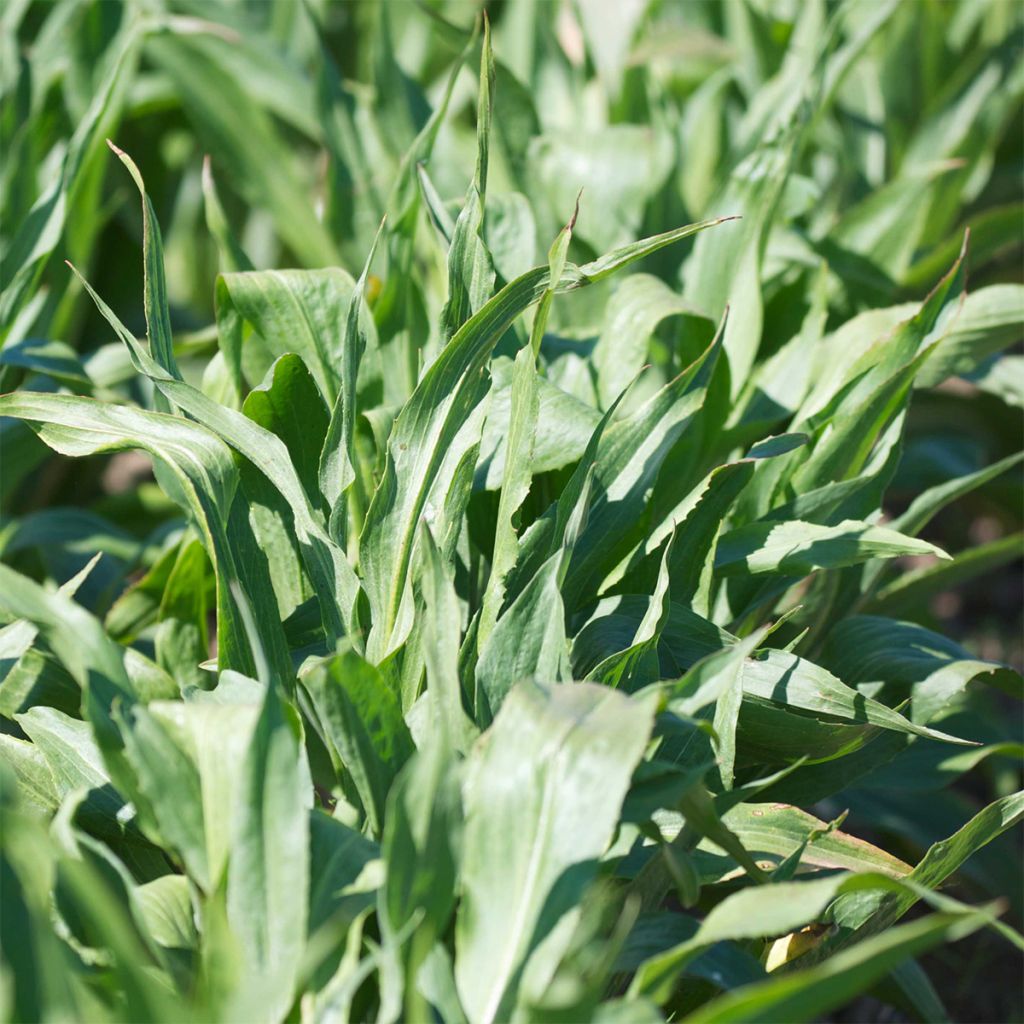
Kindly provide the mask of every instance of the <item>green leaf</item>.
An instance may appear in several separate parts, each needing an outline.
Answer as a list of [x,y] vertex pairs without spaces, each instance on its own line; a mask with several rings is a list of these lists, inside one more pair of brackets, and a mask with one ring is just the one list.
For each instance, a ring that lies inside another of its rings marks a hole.
[[64,342],[31,338],[19,342],[5,345],[0,352],[0,366],[16,367],[36,373],[44,374],[79,391],[90,392],[94,384],[73,348]]
[[489,145],[495,72],[491,46],[489,21],[485,18],[482,43],[477,114],[477,157],[475,174],[466,196],[465,204],[455,224],[448,256],[448,299],[440,314],[441,343],[446,343],[467,320],[483,306],[493,291],[495,276],[492,259],[483,238],[483,227],[489,156]]
[[381,835],[385,820],[385,803],[394,778],[413,751],[413,744],[402,715],[401,706],[378,670],[353,650],[338,653],[303,676],[302,684],[312,700],[325,736],[336,759],[336,764],[351,776],[373,834]]
[[[466,818],[462,873],[464,893],[456,924],[456,981],[469,1020],[487,1022],[508,1017],[515,1002],[515,982],[535,946],[579,900],[611,838],[629,781],[648,739],[654,708],[650,697],[631,698],[587,684],[548,687],[527,681],[515,688],[504,703],[484,746],[477,746],[469,765],[465,791]],[[548,943],[544,955],[554,955]]]
[[266,607],[264,597],[270,595],[269,581],[259,561],[241,557],[250,542],[237,518],[228,529],[231,504],[239,481],[229,448],[207,428],[181,418],[64,395],[43,395],[22,392],[0,397],[0,414],[25,419],[48,445],[65,455],[80,456],[113,450],[142,449],[169,468],[179,489],[175,497],[195,519],[218,574],[218,657],[223,667],[252,672],[252,656],[232,584],[239,583],[259,618],[262,641],[274,665],[287,666],[277,613]]
[[83,923],[91,930],[91,943],[109,950],[112,963],[112,981],[123,995],[126,1014],[139,1019],[168,1019],[174,1016],[177,1008],[168,980],[156,966],[140,940],[142,936],[124,899],[123,878],[113,883],[110,874],[96,857],[63,856],[58,860],[55,887],[66,916]]
[[123,650],[109,638],[95,618],[65,595],[45,591],[39,585],[0,564],[0,606],[16,616],[27,619],[36,625],[83,691],[83,705],[95,732],[95,739],[105,756],[106,766],[122,791],[131,794],[133,787],[119,754],[121,744],[119,733],[111,717],[111,709],[117,702],[130,707],[138,698],[126,669]]
[[646,521],[651,514],[646,497],[673,445],[700,414],[719,351],[719,338],[687,369],[629,417],[611,424],[601,437],[595,453],[595,495],[579,540],[575,544],[563,591],[567,606],[572,610],[596,597],[606,579],[632,552],[654,524]]
[[35,707],[17,717],[18,722],[49,770],[51,788],[59,800],[75,790],[91,790],[86,811],[89,816],[89,827],[118,837],[123,831],[118,819],[126,815],[125,802],[113,788],[99,748],[87,723],[67,716],[53,709]]
[[[9,718],[34,706],[53,707],[66,713],[77,714],[81,704],[81,689],[56,657],[41,644],[36,648],[28,650],[12,662],[7,662],[10,667],[0,684],[0,713]],[[23,622],[15,622],[9,628],[27,624]]]
[[913,923],[895,928],[858,945],[817,967],[736,990],[704,1006],[685,1018],[689,1022],[720,1022],[756,1020],[768,1022],[795,1022],[810,1021],[844,1003],[905,960],[919,955],[938,944],[963,938],[989,922],[988,912],[933,914]]
[[742,221],[697,242],[687,268],[684,300],[705,311],[717,321],[730,311],[724,332],[723,346],[728,362],[732,395],[737,396],[754,363],[761,340],[764,313],[760,282],[762,253],[783,185],[788,175],[795,139],[791,131],[788,136],[759,148],[737,165],[722,193],[711,205],[716,212],[742,215]]
[[703,350],[714,334],[713,323],[694,311],[660,279],[651,275],[637,274],[625,278],[613,293],[605,313],[605,322],[593,353],[594,366],[597,376],[597,391],[601,406],[605,409],[634,379],[647,361],[649,340],[660,323],[668,317],[683,316],[687,334],[684,343],[684,351]]
[[153,26],[146,19],[130,19],[110,47],[113,58],[103,70],[103,77],[67,146],[59,170],[19,225],[11,243],[5,250],[0,276],[4,284],[0,302],[0,328],[6,337],[21,309],[29,299],[48,258],[58,243],[65,228],[68,208],[82,189],[84,171],[99,140],[118,118],[138,58],[140,45]]
[[401,955],[404,962],[406,1009],[408,1018],[424,1009],[415,979],[438,939],[444,935],[456,901],[462,820],[462,802],[458,775],[443,743],[435,743],[415,755],[397,781],[388,802],[388,814],[382,851],[386,867],[385,882],[380,892],[379,913],[386,944],[399,942],[398,937],[415,921],[415,931]]
[[0,847],[0,878],[5,894],[0,913],[0,936],[3,940],[6,961],[11,974],[6,996],[11,1015],[17,1014],[25,1019],[40,1018],[44,1008],[73,1015],[77,1001],[70,969],[71,959],[64,951],[64,943],[54,933],[50,920],[52,874],[54,869],[55,851],[43,825],[22,802],[11,773],[6,765],[0,771],[0,793],[6,825]]
[[[760,863],[780,863],[800,851],[800,867],[807,871],[820,870],[874,871],[900,877],[910,873],[912,867],[880,848],[838,829],[829,829],[826,823],[798,808],[784,804],[743,802],[722,814],[722,821]],[[702,840],[694,854],[704,884],[727,881],[742,869],[707,840]],[[658,818],[664,835],[670,837],[679,824],[669,827],[667,819]]]
[[967,295],[959,315],[951,330],[947,332],[929,358],[916,384],[922,387],[933,386],[954,375],[969,373],[988,357],[1005,349],[1020,338],[1020,323],[1024,318],[1024,286],[1013,284],[1002,284],[982,288]]
[[930,847],[923,858],[905,879],[920,888],[900,890],[889,894],[851,893],[838,900],[831,915],[839,929],[817,953],[817,957],[840,955],[839,951],[885,932],[921,898],[922,892],[935,889],[961,867],[969,857],[997,837],[1024,819],[1024,790],[995,801],[978,813],[956,833]]
[[[663,951],[676,946],[692,937],[700,926],[700,921],[678,912],[659,912],[641,916],[637,921],[616,964],[616,970],[633,972],[643,963]],[[701,978],[727,990],[765,977],[764,968],[756,958],[736,944],[724,942],[712,946],[689,963],[684,970],[687,975]]]
[[[355,441],[359,370],[365,351],[376,349],[376,341],[370,326],[372,320],[364,313],[363,306],[367,279],[384,226],[383,221],[375,236],[359,279],[353,288],[345,324],[339,390],[322,443],[318,466],[319,488],[330,508],[329,524],[331,534],[336,543],[342,543],[344,512],[342,500],[348,488],[356,479]],[[316,492],[307,486],[307,494]]]
[[669,538],[664,547],[657,579],[648,607],[633,636],[628,647],[606,658],[588,673],[587,678],[605,685],[633,692],[657,679],[660,674],[657,653],[657,646],[668,619],[670,611],[669,592],[669,569],[673,547],[673,538]]
[[972,745],[971,741],[962,739],[919,725],[883,704],[846,685],[826,670],[804,659],[778,651],[769,651],[764,658],[749,660],[744,664],[743,683],[745,694],[784,706],[845,720],[963,745]]
[[565,552],[558,552],[547,560],[530,582],[507,608],[481,649],[475,672],[478,697],[477,717],[487,722],[495,715],[515,683],[533,676],[546,681],[559,681],[567,676],[566,665],[568,658],[564,608],[560,591],[566,557]]
[[150,351],[154,360],[169,374],[176,379],[182,380],[175,356],[169,312],[161,235],[154,208],[145,188],[140,172],[129,156],[108,139],[107,145],[128,169],[141,195],[143,207],[144,303]]
[[[256,383],[264,377],[276,359],[288,352],[299,356],[312,374],[325,402],[332,407],[336,399],[342,372],[345,329],[344,311],[351,299],[354,289],[352,278],[342,269],[330,268],[316,271],[256,271],[221,275],[218,281],[217,312],[221,345],[240,394],[244,394],[245,382]],[[251,324],[253,333],[243,338],[243,324]]]
[[995,396],[1010,406],[1024,409],[1024,355],[1008,354],[984,365],[969,375],[969,380],[982,391]]
[[[539,375],[536,380],[538,411],[529,466],[532,475],[569,466],[582,458],[588,443],[601,418],[600,412]],[[503,357],[497,357],[491,364],[492,385],[481,442],[481,458],[476,474],[476,486],[492,490],[500,488],[504,480],[506,460],[510,453],[509,439],[512,408],[512,383],[515,365]]]
[[49,767],[46,757],[37,745],[6,734],[0,734],[0,751],[3,757],[3,761],[16,783],[19,798],[31,809],[52,815],[60,803],[60,791]]
[[722,525],[733,503],[753,477],[755,467],[751,461],[723,465],[712,471],[673,514],[676,523],[673,535],[676,539],[670,569],[673,599],[682,604],[689,604],[699,614],[710,614],[710,588],[715,549]]
[[911,717],[918,722],[928,722],[975,678],[981,678],[1013,693],[1021,694],[1019,674],[999,663],[979,660],[954,642],[921,626],[876,616],[850,616],[837,624],[822,655],[822,660],[860,688],[876,690],[879,697],[902,700],[912,696]]
[[195,539],[180,546],[172,569],[166,580],[158,612],[159,625],[155,639],[156,660],[175,680],[183,691],[188,686],[204,687],[209,684],[199,666],[208,657],[207,615],[208,611],[207,582],[210,564],[202,545]]
[[806,575],[820,568],[834,568],[856,564],[876,558],[893,558],[905,555],[930,554],[949,559],[948,555],[936,546],[885,527],[847,520],[830,527],[793,520],[784,523],[767,522],[750,524],[731,531],[721,537],[716,550],[715,568],[718,575],[729,576],[741,574],[778,573],[796,576]]
[[104,619],[104,626],[113,638],[121,642],[129,642],[152,623],[158,616],[164,590],[181,550],[180,545],[171,545],[142,576],[113,602]]
[[[949,1021],[950,1017],[927,974],[915,959],[907,959],[891,970],[880,994],[886,1000],[886,993],[894,991],[922,1019],[942,1023]],[[887,1001],[893,1001],[890,997]]]
[[310,843],[309,930],[313,945],[318,928],[328,929],[340,919],[348,923],[374,905],[376,896],[375,869],[380,864],[378,847],[365,836],[319,810],[310,811],[309,828]]
[[498,617],[505,595],[505,577],[514,565],[518,548],[518,539],[514,518],[531,487],[534,440],[539,409],[535,355],[531,347],[523,347],[516,358],[511,390],[511,408],[502,487],[498,507],[490,576],[483,600],[477,641],[482,649],[490,636]]
[[423,636],[429,700],[433,702],[438,726],[443,732],[444,740],[457,750],[466,751],[476,735],[476,727],[467,715],[463,705],[463,691],[459,663],[458,632],[451,627],[462,618],[454,583],[428,528],[424,525],[420,548],[423,560],[421,585],[424,617]]
[[837,875],[803,882],[783,882],[740,890],[716,905],[703,921],[692,938],[648,960],[638,969],[630,988],[630,995],[649,997],[663,1003],[669,997],[674,980],[689,961],[702,949],[719,941],[762,937],[790,932],[819,917],[835,897],[844,881],[844,876]]
[[199,938],[194,920],[188,879],[180,875],[166,875],[138,887],[135,892],[148,932],[158,944],[169,950],[196,950]]
[[144,795],[166,844],[178,854],[188,873],[205,891],[211,891],[212,883],[204,825],[204,811],[200,776],[193,762],[162,725],[160,719],[147,709],[136,706],[128,711],[122,732],[125,742],[126,755],[139,780],[139,789]]
[[[315,588],[325,596],[320,606],[328,633],[333,637],[343,633],[342,623],[353,624],[359,583],[344,553],[331,542],[298,476],[283,442],[272,433],[258,426],[241,413],[221,406],[190,385],[172,378],[148,356],[101,298],[81,279],[99,310],[127,347],[136,368],[152,380],[161,392],[184,412],[202,422],[250,461],[280,492],[291,508],[298,542],[308,571]],[[329,600],[328,595],[337,595],[341,600]],[[252,597],[257,600],[261,594],[258,590]]]
[[293,713],[283,705],[275,687],[268,687],[256,727],[243,761],[228,864],[227,912],[230,924],[244,951],[244,1003],[256,1020],[281,1020],[290,1009],[306,937],[309,876],[308,848],[310,788]]
[[[328,427],[328,412],[314,381],[299,357],[288,353],[275,361],[262,385],[249,393],[242,405],[242,414],[283,441],[304,491],[309,496],[315,513],[319,515],[325,507],[319,491],[318,468],[320,453]],[[240,460],[239,471],[253,534],[266,557],[281,619],[287,617],[313,593],[303,566],[301,546],[297,542],[292,524],[293,514],[285,498],[264,474],[247,462]]]
[[[242,768],[257,725],[262,687],[254,681],[237,677],[249,685],[233,700],[227,693],[231,685],[232,673],[223,673],[213,692],[198,691],[189,703],[171,702],[150,704],[147,709],[154,729],[159,728],[164,734],[164,742],[170,742],[191,761],[199,778],[203,835],[205,839],[205,858],[211,890],[220,883],[232,848],[234,821],[242,795]],[[173,817],[175,811],[173,803],[162,808],[164,814]]]
[[223,272],[236,272],[254,270],[253,264],[236,239],[230,227],[227,216],[223,208],[213,175],[211,159],[208,154],[203,160],[202,181],[205,219],[208,230],[217,242]]
[[319,493],[319,469],[320,455],[328,429],[329,415],[323,399],[306,364],[299,355],[287,353],[278,357],[268,371],[266,379],[246,396],[242,409],[243,413],[255,423],[278,436],[284,443],[303,488],[315,504]]
[[[598,603],[578,630],[573,640],[573,664],[576,676],[584,674],[606,657],[628,645],[649,608],[648,598],[640,595],[622,595],[604,599]],[[662,630],[659,654],[664,678],[682,675],[704,657],[731,645],[735,641],[729,634],[684,606],[670,602],[667,619]]]

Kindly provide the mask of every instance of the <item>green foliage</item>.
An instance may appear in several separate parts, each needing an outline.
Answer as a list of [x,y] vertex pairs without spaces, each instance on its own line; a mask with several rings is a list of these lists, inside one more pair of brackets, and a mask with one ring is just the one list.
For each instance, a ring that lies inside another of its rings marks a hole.
[[[1008,833],[1022,820],[1020,674],[941,616],[936,600],[1020,558],[1021,391],[1021,10],[1004,2],[503,3],[480,15],[467,3],[12,2],[0,13],[0,237],[0,808],[0,1005],[10,1021],[660,1021],[812,1021],[868,993],[922,1020],[946,1015],[922,955],[973,934],[1001,956],[1020,951],[1021,863]],[[988,525],[975,537],[958,528],[949,507]]]

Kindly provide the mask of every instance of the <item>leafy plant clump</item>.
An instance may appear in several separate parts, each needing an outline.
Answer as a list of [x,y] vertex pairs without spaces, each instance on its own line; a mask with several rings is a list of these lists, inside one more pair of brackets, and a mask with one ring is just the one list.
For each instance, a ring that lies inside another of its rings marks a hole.
[[942,612],[974,580],[994,581],[1020,554],[1020,257],[1021,11],[1002,3],[503,4],[491,24],[463,4],[335,4],[61,3],[4,8],[0,441],[3,461],[0,590],[2,1001],[7,1020],[496,1022],[813,1021],[869,995],[918,1020],[945,1020],[948,983],[928,972],[930,949],[965,972],[962,938],[995,962],[1018,962],[1021,897],[1020,676],[979,632]]

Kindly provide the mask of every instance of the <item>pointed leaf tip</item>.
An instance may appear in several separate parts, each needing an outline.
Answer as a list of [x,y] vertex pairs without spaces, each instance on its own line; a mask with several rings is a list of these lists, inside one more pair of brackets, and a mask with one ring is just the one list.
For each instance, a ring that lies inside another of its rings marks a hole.
[[579,213],[580,201],[584,190],[585,189],[581,186],[577,194],[574,207],[574,211],[569,221],[566,226],[570,231],[574,229]]

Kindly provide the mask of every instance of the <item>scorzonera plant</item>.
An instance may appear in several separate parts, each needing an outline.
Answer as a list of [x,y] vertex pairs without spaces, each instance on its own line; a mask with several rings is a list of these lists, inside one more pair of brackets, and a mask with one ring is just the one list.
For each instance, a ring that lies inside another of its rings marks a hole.
[[[10,1020],[504,1022],[811,1021],[871,994],[922,1020],[945,1019],[941,996],[918,958],[966,937],[997,960],[1019,953],[1020,859],[1009,834],[1024,813],[1019,783],[1021,678],[1004,655],[945,634],[935,601],[1019,558],[1022,286],[1006,268],[1019,253],[1019,167],[1006,168],[1020,134],[1020,17],[1003,4],[787,3],[503,5],[490,21],[462,5],[82,4],[64,0],[45,8],[14,2],[4,12],[2,242],[0,669],[4,1013]],[[950,507],[982,508],[987,535],[963,539],[943,525]],[[961,68],[944,84],[928,59],[906,68],[909,37]]]

